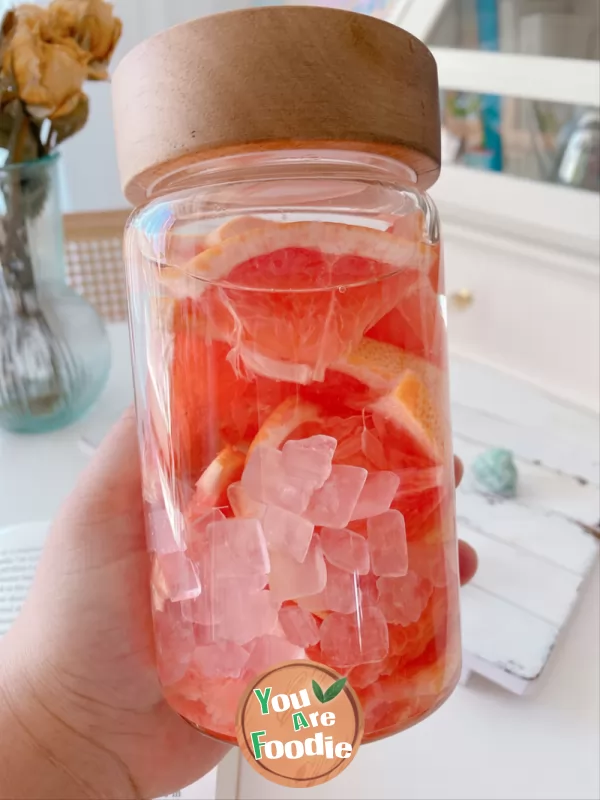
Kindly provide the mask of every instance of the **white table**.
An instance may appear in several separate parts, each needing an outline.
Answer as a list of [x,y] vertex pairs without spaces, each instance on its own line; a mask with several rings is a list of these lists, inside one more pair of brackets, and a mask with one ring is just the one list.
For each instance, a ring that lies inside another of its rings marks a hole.
[[108,428],[133,399],[129,346],[126,325],[109,325],[112,354],[112,367],[107,386],[100,400],[87,416],[67,428],[50,434],[17,436],[0,432],[0,527],[35,520],[45,521],[53,517],[63,500],[71,490],[80,472],[89,461],[90,451],[81,446],[80,440],[91,432],[95,434]]
[[[464,687],[459,687],[449,702],[431,718],[402,735],[363,748],[350,768],[332,783],[302,793],[266,783],[248,767],[229,757],[221,769],[219,796],[228,800],[259,798],[407,798],[425,800],[468,799],[497,800],[597,800],[600,795],[600,708],[599,583],[597,570],[586,583],[575,616],[552,661],[531,696],[517,697],[477,677]],[[42,436],[22,437],[0,434],[0,526],[51,518],[91,456],[81,446],[81,437],[97,438],[132,400],[128,342],[125,326],[112,326],[113,368],[108,386],[98,406],[88,416],[64,431]],[[462,361],[453,364],[453,376],[473,382],[479,368]],[[535,414],[534,401],[524,386],[518,413]],[[477,391],[480,403],[486,403],[486,393],[497,390],[484,373]],[[586,421],[576,435],[585,437]],[[561,423],[568,424],[568,411]],[[454,419],[460,429],[461,419]]]

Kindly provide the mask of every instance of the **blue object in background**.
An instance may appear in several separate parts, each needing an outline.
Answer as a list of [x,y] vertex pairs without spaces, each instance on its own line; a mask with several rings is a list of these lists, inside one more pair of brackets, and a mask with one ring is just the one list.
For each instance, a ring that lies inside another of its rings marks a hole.
[[491,448],[480,454],[473,463],[472,472],[478,483],[486,492],[503,497],[516,497],[518,474],[512,451],[502,448]]
[[375,14],[379,12],[384,11],[389,4],[388,0],[363,0],[362,2],[358,2],[351,4],[353,5],[352,10],[360,13],[369,14]]
[[[487,156],[485,160],[488,169],[496,171],[503,171],[503,160],[501,128],[502,99],[496,95],[482,95],[480,100],[481,116],[483,131],[483,148]],[[499,50],[499,28],[497,0],[477,0],[477,23],[479,43],[481,50],[496,52]],[[478,166],[484,166],[483,162]]]
[[[341,9],[369,15],[373,15],[382,16],[387,7],[391,5],[390,0],[313,0],[313,2],[303,4],[308,5]],[[254,7],[261,7],[279,5],[298,5],[292,0],[286,3],[286,0],[254,0],[249,4]]]

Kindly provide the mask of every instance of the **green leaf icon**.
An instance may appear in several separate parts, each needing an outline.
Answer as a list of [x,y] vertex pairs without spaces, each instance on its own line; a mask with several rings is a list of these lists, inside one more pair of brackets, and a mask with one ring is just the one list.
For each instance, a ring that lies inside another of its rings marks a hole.
[[313,679],[312,684],[313,691],[316,697],[321,703],[325,703],[324,695],[322,690],[318,683]]
[[333,683],[326,691],[322,702],[326,703],[332,700],[340,694],[344,688],[347,681],[346,676]]

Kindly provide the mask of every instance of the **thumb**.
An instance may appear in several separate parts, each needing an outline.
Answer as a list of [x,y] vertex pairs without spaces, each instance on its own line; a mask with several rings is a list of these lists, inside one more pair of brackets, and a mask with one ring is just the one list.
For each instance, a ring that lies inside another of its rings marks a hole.
[[61,511],[68,513],[70,520],[79,522],[82,515],[88,525],[102,524],[116,516],[129,513],[134,499],[141,503],[141,473],[136,428],[136,418],[133,408],[129,408],[115,425],[102,443],[89,465],[82,474],[74,490]]
[[129,408],[108,435],[79,479],[73,491],[60,510],[53,524],[47,549],[61,549],[65,547],[80,553],[89,567],[100,566],[107,561],[117,560],[131,553],[145,549],[144,536],[141,474],[134,409]]
[[[138,642],[140,634],[144,639],[144,647],[150,630],[150,614],[148,564],[146,549],[140,465],[137,446],[135,414],[129,409],[114,427],[95,455],[56,517],[44,547],[33,584],[19,620],[25,630],[30,627],[37,637],[71,651],[76,645],[81,652],[99,631],[103,631],[105,651],[110,652],[125,642]],[[38,625],[41,620],[44,630],[41,634]],[[94,641],[90,653],[97,646]]]

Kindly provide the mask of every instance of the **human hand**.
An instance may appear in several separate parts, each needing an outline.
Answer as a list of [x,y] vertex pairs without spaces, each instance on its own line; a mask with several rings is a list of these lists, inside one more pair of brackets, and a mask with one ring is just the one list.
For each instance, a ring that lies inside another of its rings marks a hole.
[[[166,704],[155,671],[149,586],[149,563],[146,550],[140,472],[134,414],[126,413],[102,446],[54,522],[29,597],[17,622],[0,644],[0,683],[5,696],[3,716],[0,692],[0,727],[13,726],[16,753],[25,753],[26,769],[21,768],[17,786],[0,786],[0,797],[51,798],[109,797],[114,798],[158,797],[190,784],[212,769],[227,752],[227,746],[201,735]],[[471,579],[478,562],[473,549],[461,541],[459,549],[461,583]],[[457,483],[463,472],[459,461],[455,462]],[[0,755],[0,774],[10,766]]]
[[203,736],[166,705],[155,670],[150,598],[149,562],[146,550],[140,470],[134,413],[130,411],[121,419],[101,447],[56,518],[48,538],[30,594],[15,625],[0,644],[0,667],[9,658],[7,689],[15,716],[24,719],[38,752],[54,762],[73,786],[57,787],[55,795],[47,795],[47,785],[35,782],[35,776],[29,776],[30,788],[19,785],[20,794],[3,794],[0,780],[0,797],[82,797],[139,798],[157,797],[190,784],[212,769],[227,752],[228,746]]
[[[478,559],[476,551],[466,542],[459,540],[458,544],[459,572],[461,585],[468,583],[476,573],[478,565]],[[455,478],[455,485],[458,487],[462,479],[464,471],[462,462],[456,457],[454,458]]]

